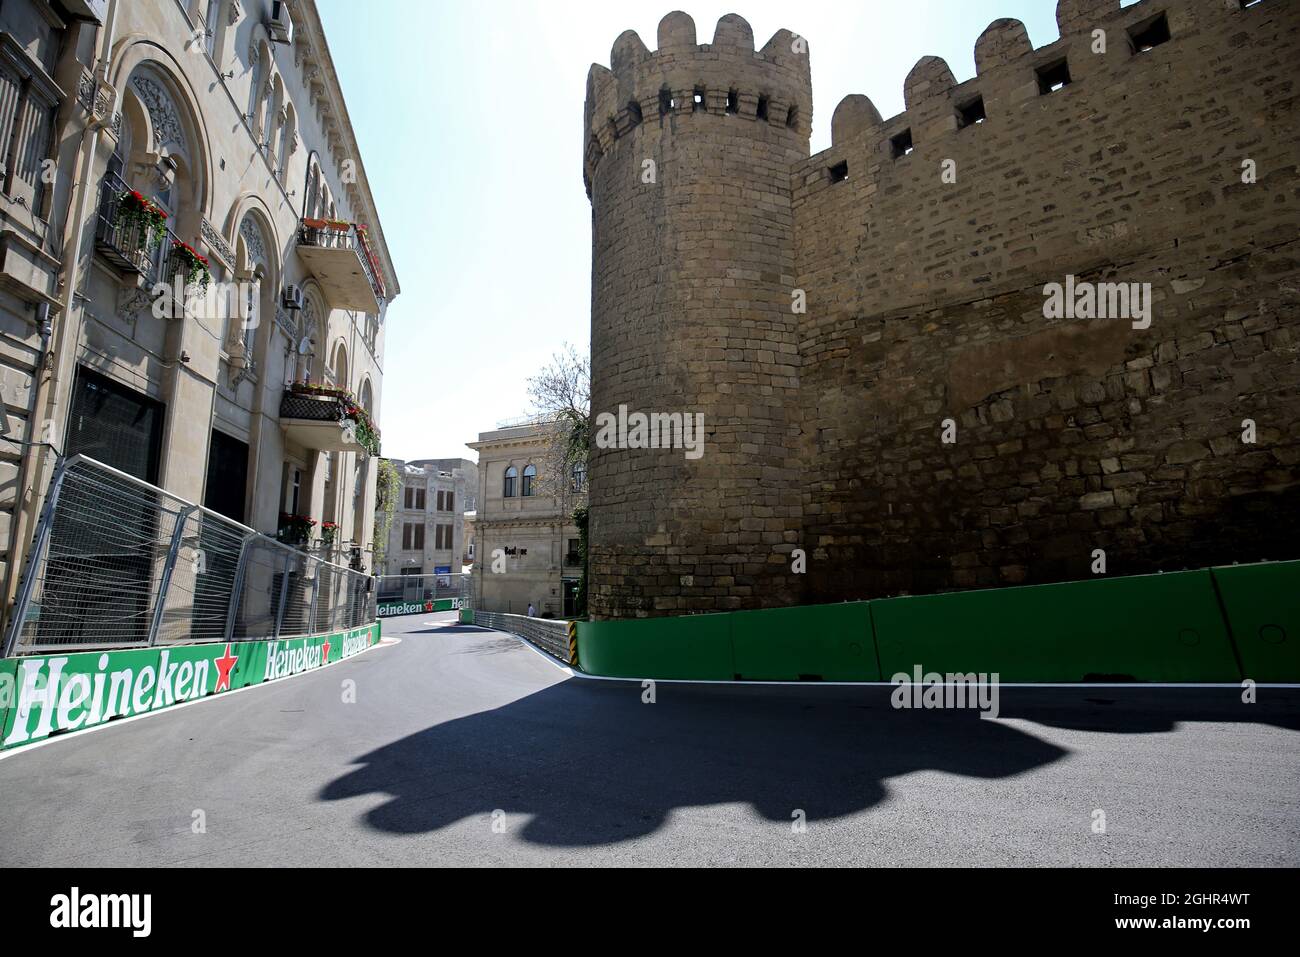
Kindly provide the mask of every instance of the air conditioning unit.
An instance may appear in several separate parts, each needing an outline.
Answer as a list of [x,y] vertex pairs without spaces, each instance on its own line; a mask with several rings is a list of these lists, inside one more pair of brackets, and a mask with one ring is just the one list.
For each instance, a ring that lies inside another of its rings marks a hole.
[[267,24],[268,31],[273,42],[292,44],[293,34],[293,25],[288,3],[284,0],[274,0],[270,19]]
[[305,304],[304,295],[302,289],[298,285],[290,284],[285,287],[282,297],[282,306],[287,310],[299,311],[303,309]]

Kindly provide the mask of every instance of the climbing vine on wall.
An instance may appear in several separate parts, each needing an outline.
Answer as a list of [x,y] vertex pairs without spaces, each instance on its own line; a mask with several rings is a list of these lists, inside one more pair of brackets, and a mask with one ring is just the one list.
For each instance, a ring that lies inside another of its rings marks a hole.
[[374,567],[377,571],[384,559],[389,535],[394,519],[397,502],[401,491],[401,477],[396,467],[390,460],[380,458],[377,476],[377,503],[382,516],[375,524],[373,544]]

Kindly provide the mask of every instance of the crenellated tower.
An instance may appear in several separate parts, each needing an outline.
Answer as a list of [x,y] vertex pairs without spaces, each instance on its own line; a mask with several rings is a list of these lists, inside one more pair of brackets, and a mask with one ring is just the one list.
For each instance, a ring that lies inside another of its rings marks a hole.
[[658,25],[658,51],[650,52],[634,32],[623,33],[613,45],[610,70],[593,64],[587,83],[584,176],[593,208],[592,411],[703,414],[704,446],[701,458],[688,459],[682,449],[595,448],[590,462],[592,611],[599,619],[790,604],[798,598],[788,566],[801,529],[801,492],[795,455],[799,430],[797,320],[792,304],[795,271],[790,169],[809,156],[812,103],[808,48],[804,40],[783,29],[757,52],[749,24],[734,14],[720,19],[711,43],[699,44],[691,17],[674,11]]

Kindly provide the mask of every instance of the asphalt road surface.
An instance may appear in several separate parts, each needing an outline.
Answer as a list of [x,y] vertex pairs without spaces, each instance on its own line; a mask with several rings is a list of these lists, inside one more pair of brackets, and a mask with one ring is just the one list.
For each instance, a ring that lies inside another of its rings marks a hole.
[[[649,704],[640,684],[574,679],[513,637],[456,625],[447,614],[386,621],[384,633],[401,641],[314,673],[60,741],[0,760],[0,865],[672,865],[1300,865],[1300,699],[1295,692],[1261,690],[1259,704],[1243,705],[1236,690],[1003,689],[999,720],[981,720],[974,712],[893,710],[887,689],[659,684]],[[355,682],[355,703],[344,702],[348,681]]]

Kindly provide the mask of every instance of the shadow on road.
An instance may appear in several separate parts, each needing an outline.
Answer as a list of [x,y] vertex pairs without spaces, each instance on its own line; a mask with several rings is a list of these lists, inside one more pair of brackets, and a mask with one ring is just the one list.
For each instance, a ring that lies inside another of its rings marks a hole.
[[[744,802],[769,821],[788,823],[799,809],[809,822],[839,818],[884,803],[903,775],[933,770],[969,779],[969,786],[1018,775],[1060,760],[1069,752],[1021,727],[982,719],[973,711],[898,711],[890,705],[890,688],[797,687],[658,684],[656,704],[643,703],[640,683],[569,679],[499,708],[441,723],[357,758],[357,767],[321,790],[324,801],[381,793],[391,798],[365,815],[368,825],[397,834],[425,833],[498,810],[531,818],[519,833],[526,841],[545,846],[586,847],[627,840],[654,833],[676,809]],[[1268,705],[1243,706],[1237,690],[1082,689],[1002,689],[1002,716],[1060,728],[1120,734],[1167,732],[1187,721],[1256,722],[1300,731],[1300,694],[1263,689]],[[470,625],[428,629],[443,635],[484,633]]]

